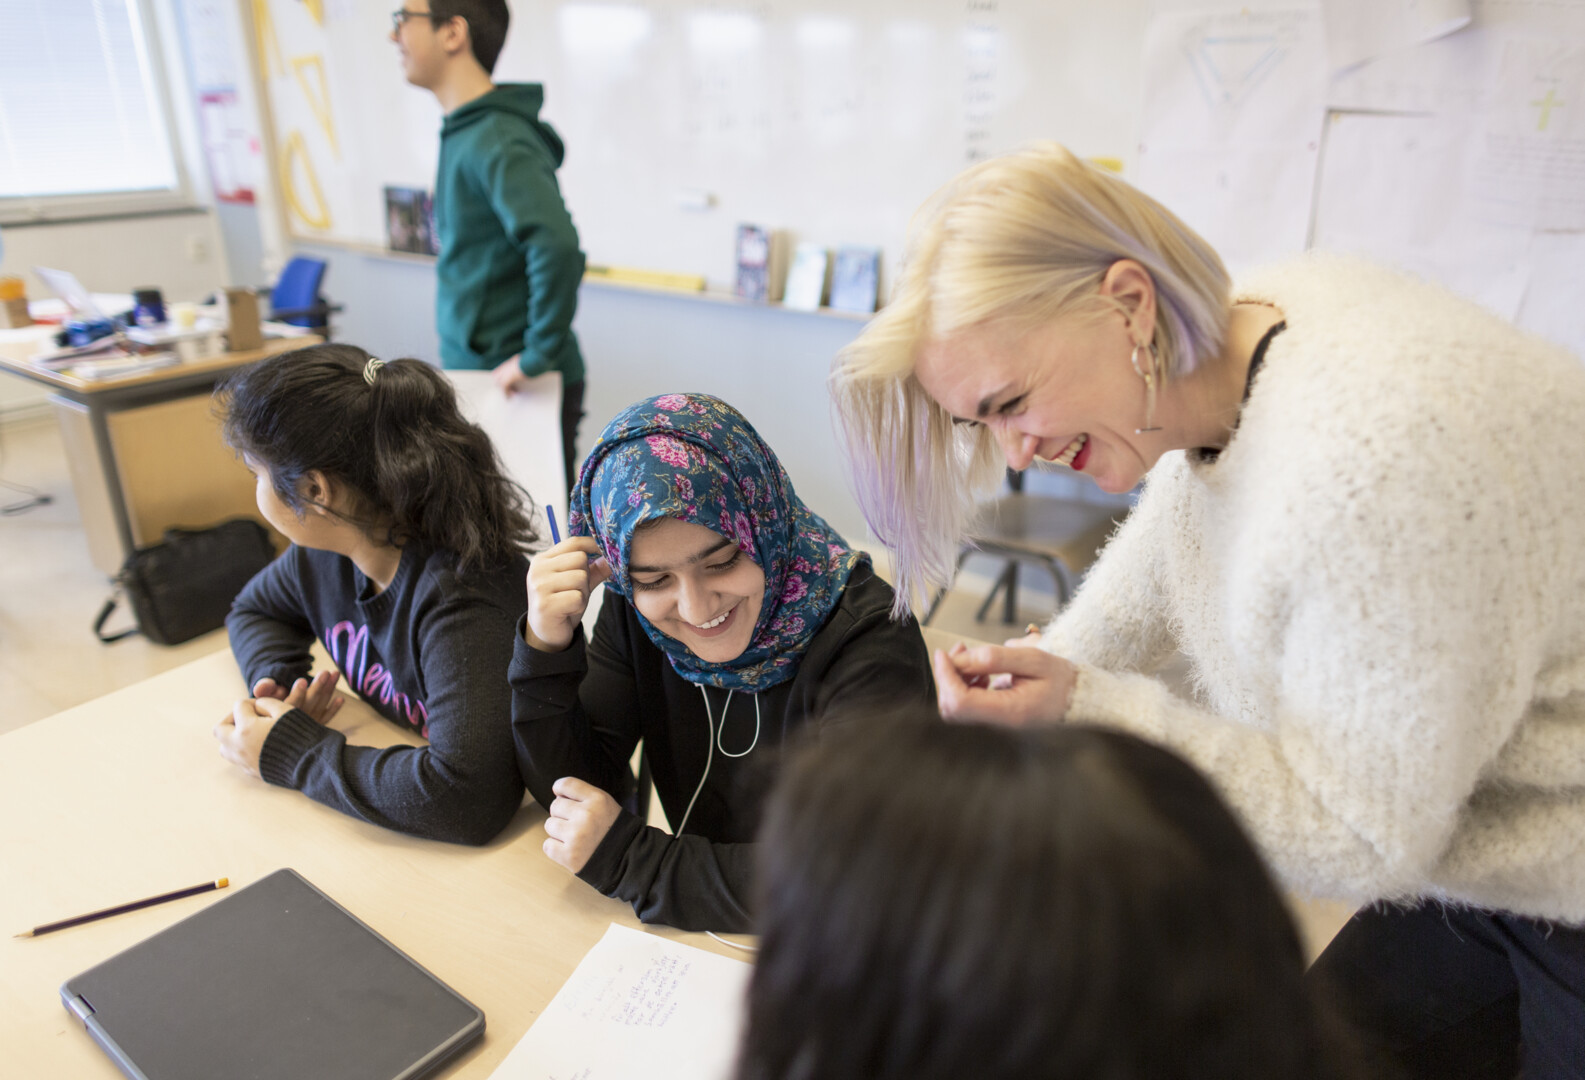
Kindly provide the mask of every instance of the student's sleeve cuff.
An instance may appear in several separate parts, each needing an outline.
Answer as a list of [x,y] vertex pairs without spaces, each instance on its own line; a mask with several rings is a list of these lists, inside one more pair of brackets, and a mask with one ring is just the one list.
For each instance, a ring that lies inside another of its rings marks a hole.
[[632,813],[623,809],[577,877],[607,896],[615,896],[622,880],[626,863],[626,855],[635,838],[646,828],[646,824]]
[[519,617],[515,632],[514,651],[508,674],[511,683],[551,676],[575,674],[581,678],[587,669],[586,643],[582,626],[577,627],[572,640],[566,648],[558,652],[547,652],[535,648],[526,641],[527,624],[526,615]]
[[311,751],[326,740],[337,736],[335,732],[316,721],[299,709],[292,709],[275,722],[261,749],[259,763],[260,776],[268,783],[299,790],[303,785],[304,766]]

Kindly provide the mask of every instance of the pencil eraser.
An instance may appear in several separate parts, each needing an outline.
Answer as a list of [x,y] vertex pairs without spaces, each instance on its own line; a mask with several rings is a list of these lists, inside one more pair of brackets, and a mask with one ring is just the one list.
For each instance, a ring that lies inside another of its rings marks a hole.
[[217,888],[223,888],[227,887],[229,883],[229,878],[223,877],[217,880],[216,885]]

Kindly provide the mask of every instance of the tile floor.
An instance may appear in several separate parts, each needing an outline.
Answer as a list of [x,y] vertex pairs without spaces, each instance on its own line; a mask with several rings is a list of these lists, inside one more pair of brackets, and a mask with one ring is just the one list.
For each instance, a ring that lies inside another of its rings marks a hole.
[[[71,485],[63,445],[53,414],[0,422],[0,506],[8,506],[26,497],[10,485],[20,485],[48,494],[51,503],[16,515],[0,515],[0,703],[0,734],[143,679],[227,646],[223,630],[175,647],[162,647],[135,636],[111,645],[99,644],[91,627],[112,587],[106,577],[92,566]],[[118,610],[109,627],[130,625],[130,615]]]

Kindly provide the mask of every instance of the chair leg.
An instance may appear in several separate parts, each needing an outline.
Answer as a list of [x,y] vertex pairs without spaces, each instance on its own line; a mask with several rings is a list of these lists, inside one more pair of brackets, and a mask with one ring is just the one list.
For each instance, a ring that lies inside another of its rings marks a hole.
[[[1006,587],[1016,588],[1016,560],[1009,560],[980,607],[976,614],[976,622],[983,622],[999,593]],[[1011,583],[1008,578],[1012,575]]]
[[1004,594],[1003,621],[1005,625],[1013,625],[1017,619],[1017,592],[1019,572],[1019,565],[1017,560],[1010,560],[1006,569],[1007,582]]
[[1059,560],[1045,557],[1044,561],[1052,577],[1055,586],[1056,610],[1060,611],[1068,602],[1071,598],[1072,588],[1069,574],[1065,565]]
[[930,605],[924,617],[921,621],[921,625],[929,625],[947,593],[955,582],[956,578],[961,571],[963,565],[970,553],[970,549],[965,549],[960,552],[953,574],[952,580],[939,590]]

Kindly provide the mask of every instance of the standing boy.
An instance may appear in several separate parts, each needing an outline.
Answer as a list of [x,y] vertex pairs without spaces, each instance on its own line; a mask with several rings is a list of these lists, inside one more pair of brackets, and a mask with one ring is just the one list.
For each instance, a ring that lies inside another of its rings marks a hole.
[[562,427],[568,488],[572,486],[577,427],[583,415],[584,365],[572,326],[584,264],[576,230],[561,197],[555,173],[565,154],[561,138],[538,117],[544,94],[540,84],[494,84],[491,75],[505,38],[510,17],[505,0],[408,0],[393,16],[392,42],[397,43],[407,81],[435,93],[445,114],[434,203],[440,251],[437,267],[437,321],[444,368],[493,369],[497,384],[510,396],[536,374],[559,370],[563,383]]

